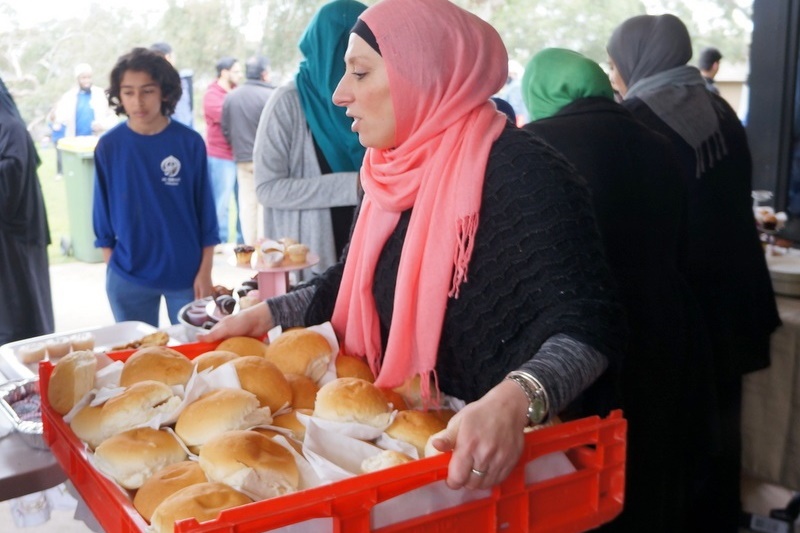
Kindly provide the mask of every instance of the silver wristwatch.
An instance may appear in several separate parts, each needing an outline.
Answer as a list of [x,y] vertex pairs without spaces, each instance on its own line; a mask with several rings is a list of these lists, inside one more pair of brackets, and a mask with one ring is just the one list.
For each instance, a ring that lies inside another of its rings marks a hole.
[[505,378],[513,381],[518,384],[525,394],[529,402],[527,412],[529,422],[528,426],[536,426],[545,422],[549,415],[549,400],[546,391],[539,381],[533,376],[527,372],[517,370],[509,373]]

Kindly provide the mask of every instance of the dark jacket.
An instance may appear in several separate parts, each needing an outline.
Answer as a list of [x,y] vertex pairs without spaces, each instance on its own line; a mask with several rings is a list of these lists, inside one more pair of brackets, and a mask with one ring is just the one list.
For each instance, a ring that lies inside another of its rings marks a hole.
[[249,79],[242,85],[237,87],[227,94],[224,99],[221,123],[223,134],[233,150],[234,159],[237,163],[253,161],[253,147],[259,120],[264,106],[274,90],[274,86],[265,82]]
[[696,152],[641,100],[636,98],[624,101],[623,105],[648,126],[670,139],[677,152],[688,194],[687,278],[700,302],[710,332],[715,358],[715,372],[732,377],[767,367],[769,363],[769,335],[780,325],[780,321],[764,253],[759,240],[752,210],[751,188],[752,162],[745,131],[735,112],[721,97],[710,94],[719,121],[727,152],[723,159],[696,179]]

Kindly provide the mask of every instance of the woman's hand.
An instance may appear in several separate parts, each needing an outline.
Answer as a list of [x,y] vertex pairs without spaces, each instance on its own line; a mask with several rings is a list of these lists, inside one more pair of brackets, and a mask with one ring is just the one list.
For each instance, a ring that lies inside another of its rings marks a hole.
[[233,336],[247,336],[259,338],[265,335],[273,326],[273,321],[270,309],[265,302],[262,302],[239,312],[234,315],[230,315],[225,317],[216,324],[207,334],[199,334],[197,340],[201,342],[217,342]]
[[528,421],[527,414],[528,400],[521,388],[514,381],[504,380],[480,399],[466,406],[451,419],[446,430],[431,443],[440,451],[454,450],[448,469],[447,485],[454,490],[464,487],[471,489],[484,489],[489,488],[505,480],[520,458],[523,447],[523,431]]

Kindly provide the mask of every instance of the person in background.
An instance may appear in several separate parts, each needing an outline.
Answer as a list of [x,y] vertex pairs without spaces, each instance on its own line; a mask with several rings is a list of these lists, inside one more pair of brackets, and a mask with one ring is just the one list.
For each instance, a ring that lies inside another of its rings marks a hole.
[[[182,90],[180,99],[176,105],[175,110],[171,117],[172,118],[190,127],[194,127],[193,74],[192,70],[188,69],[181,69],[179,72]],[[161,54],[177,69],[176,64],[176,58],[172,46],[166,42],[157,42],[149,46],[151,50]]]
[[697,468],[708,461],[712,436],[709,432],[713,380],[710,348],[700,311],[681,269],[685,266],[683,243],[686,239],[686,191],[675,151],[669,140],[636,120],[628,110],[615,102],[608,76],[597,63],[569,49],[549,48],[538,52],[528,63],[522,80],[523,96],[532,121],[522,128],[535,134],[566,156],[588,183],[603,243],[629,322],[630,334],[620,377],[621,402],[628,423],[625,505],[621,516],[602,531],[669,533],[686,530],[686,504]]
[[77,81],[77,85],[65,93],[56,104],[52,124],[52,128],[64,137],[99,135],[115,125],[118,121],[108,104],[104,89],[93,85],[93,74],[91,66],[85,62],[75,66],[74,75]]
[[516,125],[516,114],[513,107],[505,100],[496,96],[490,98],[495,104],[498,110],[506,115],[510,122]]
[[178,73],[162,55],[143,48],[136,48],[119,58],[111,73],[107,99],[117,112],[129,118],[100,138],[95,151],[95,181],[93,201],[93,224],[96,237],[95,246],[102,248],[107,267],[106,289],[114,317],[118,322],[132,320],[159,326],[159,310],[161,298],[165,299],[170,321],[175,324],[180,307],[212,293],[211,272],[214,246],[220,241],[208,173],[207,156],[202,137],[194,130],[170,118],[182,92]]
[[335,0],[324,5],[313,17],[300,39],[299,47],[304,58],[295,79],[277,88],[265,107],[260,118],[254,149],[255,180],[258,198],[264,209],[265,236],[275,239],[287,237],[301,242],[321,258],[314,267],[299,271],[298,282],[321,273],[336,262],[348,240],[358,196],[358,173],[364,153],[344,109],[334,105],[330,99],[345,70],[343,57],[350,29],[366,6],[354,0]]
[[718,95],[720,94],[719,90],[715,84],[715,77],[718,72],[720,66],[720,62],[723,56],[717,48],[711,47],[707,47],[701,51],[698,62],[699,69],[708,90]]
[[692,56],[691,40],[686,26],[677,17],[668,14],[660,16],[643,15],[628,19],[615,29],[607,45],[611,69],[610,78],[612,84],[624,98],[623,105],[646,125],[669,138],[677,151],[683,179],[688,191],[688,224],[686,277],[699,303],[712,345],[716,409],[713,422],[719,427],[721,450],[712,457],[710,477],[697,490],[698,497],[692,501],[691,531],[737,532],[740,513],[741,426],[742,375],[770,365],[770,336],[780,323],[765,257],[753,218],[751,193],[752,161],[745,131],[735,112],[721,97],[707,90],[700,72],[688,63]]
[[222,131],[227,141],[231,145],[236,163],[236,172],[238,188],[239,219],[241,224],[243,240],[248,244],[255,245],[258,239],[264,237],[263,208],[258,200],[255,183],[253,157],[253,148],[259,120],[264,107],[275,88],[269,82],[269,63],[266,57],[255,56],[248,59],[245,64],[246,82],[233,90],[224,98],[222,117]]
[[311,283],[221,320],[202,340],[213,341],[235,335],[263,335],[274,323],[286,327],[331,322],[344,352],[366,358],[380,387],[395,388],[419,377],[421,395],[426,406],[436,405],[439,392],[465,400],[468,404],[452,418],[445,433],[431,444],[442,451],[453,450],[446,482],[452,488],[486,489],[504,480],[522,455],[524,428],[555,415],[608,368],[616,365],[625,341],[625,324],[594,220],[588,189],[564,158],[534,136],[513,126],[489,99],[507,79],[507,51],[498,33],[487,22],[445,0],[382,0],[365,10],[354,25],[344,57],[347,69],[332,97],[345,110],[366,151],[361,176],[364,194],[344,260]]
[[40,161],[32,138],[4,82],[0,78],[0,291],[6,305],[0,306],[0,345],[55,332],[47,247],[51,243],[46,210],[37,171]]
[[223,245],[229,241],[229,212],[232,194],[236,203],[237,215],[234,241],[243,243],[238,213],[239,208],[237,194],[236,167],[231,146],[223,134],[221,121],[224,101],[227,94],[237,86],[242,76],[241,64],[233,57],[224,57],[216,63],[217,78],[208,87],[203,100],[203,106],[206,125],[206,140],[208,156],[209,175],[211,180],[220,234],[220,241]]

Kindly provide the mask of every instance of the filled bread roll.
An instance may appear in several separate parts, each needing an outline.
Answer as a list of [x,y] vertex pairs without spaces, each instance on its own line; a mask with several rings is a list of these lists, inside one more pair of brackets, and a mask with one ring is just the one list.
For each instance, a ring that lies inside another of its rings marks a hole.
[[178,417],[175,426],[175,432],[193,452],[212,438],[227,431],[247,428],[254,425],[249,418],[259,407],[259,401],[253,393],[240,389],[222,388],[205,393],[193,402],[187,405]]
[[324,375],[330,362],[333,350],[325,337],[321,334],[305,328],[297,328],[283,332],[274,342],[268,344],[265,358],[273,363],[284,373],[292,373],[306,375],[316,382]]
[[216,519],[221,511],[253,502],[250,498],[238,491],[223,483],[206,482],[190,485],[179,490],[169,496],[157,506],[152,515],[151,525],[155,533],[173,533],[175,522],[188,518],[195,518],[198,523]]
[[410,456],[393,450],[382,450],[380,453],[366,458],[362,462],[360,466],[362,473],[369,473],[388,468],[409,462],[413,460]]
[[228,351],[233,352],[241,356],[259,356],[263,357],[266,353],[267,345],[259,339],[245,336],[235,336],[224,340],[217,346],[216,350]]
[[94,388],[94,383],[97,364],[97,360],[93,351],[76,351],[65,356],[55,365],[50,378],[47,395],[50,404],[55,411],[62,415],[68,413],[83,396]]
[[199,463],[209,480],[221,482],[258,499],[265,499],[296,491],[299,484],[299,470],[291,452],[266,436],[257,432],[244,430],[226,432],[211,439],[200,450]]
[[225,350],[213,350],[202,354],[193,359],[192,361],[198,373],[199,373],[208,368],[215,368],[223,364],[239,357],[237,353]]
[[390,421],[392,409],[383,393],[370,382],[357,378],[337,378],[321,387],[317,395],[313,416],[328,420],[340,422],[360,423],[380,428],[386,427]]
[[126,431],[112,436],[102,442],[95,450],[94,461],[97,468],[112,478],[125,489],[137,489],[154,473],[165,466],[185,460],[187,456],[183,448],[174,436],[166,430],[158,430],[148,427],[143,427]]
[[207,482],[206,475],[196,461],[184,460],[160,468],[147,478],[136,492],[132,504],[145,520],[149,523],[156,507],[167,497],[181,489],[194,484]]
[[341,353],[336,357],[335,364],[337,377],[356,377],[373,383],[375,378],[367,363],[361,358],[354,356]]
[[309,409],[313,410],[317,394],[319,387],[316,382],[307,376],[298,374],[289,373],[284,376],[292,389],[292,407],[296,409]]
[[274,364],[259,356],[242,356],[232,361],[231,365],[235,368],[242,388],[256,395],[262,407],[269,407],[273,414],[283,407],[292,404],[292,389],[284,375]]
[[168,385],[185,385],[193,373],[193,364],[188,358],[179,352],[165,346],[149,346],[140,349],[133,353],[124,363],[120,376],[120,386],[128,387],[135,383],[147,380],[159,381]]
[[387,435],[393,438],[413,445],[417,450],[419,459],[425,456],[425,447],[430,436],[446,428],[446,423],[438,416],[431,412],[426,412],[410,410],[407,410],[398,412],[390,426],[384,431]]

